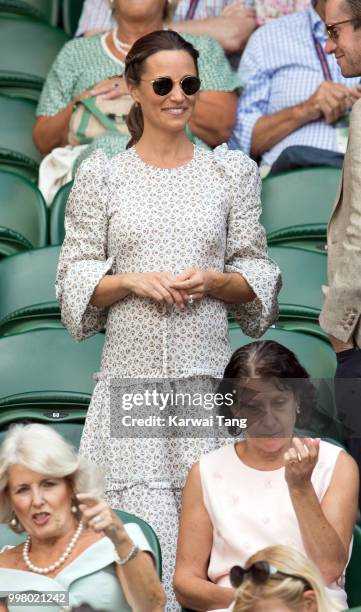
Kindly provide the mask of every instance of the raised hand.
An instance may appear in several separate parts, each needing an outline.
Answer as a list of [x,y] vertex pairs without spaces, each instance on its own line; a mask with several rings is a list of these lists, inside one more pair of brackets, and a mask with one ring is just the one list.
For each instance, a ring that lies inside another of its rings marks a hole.
[[320,439],[302,438],[292,438],[292,447],[284,454],[285,468],[285,478],[289,488],[301,488],[308,485],[310,483],[312,474],[318,460]]

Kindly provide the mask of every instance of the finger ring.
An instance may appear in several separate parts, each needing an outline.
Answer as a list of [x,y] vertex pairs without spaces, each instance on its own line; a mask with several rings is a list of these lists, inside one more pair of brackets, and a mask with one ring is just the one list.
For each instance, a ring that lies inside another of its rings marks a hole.
[[194,303],[194,299],[193,295],[189,295],[188,300],[188,304],[192,305]]
[[120,84],[118,82],[114,82],[112,85],[112,88],[116,89],[119,88]]
[[95,524],[96,524],[102,521],[102,518],[98,515],[94,517],[93,522]]

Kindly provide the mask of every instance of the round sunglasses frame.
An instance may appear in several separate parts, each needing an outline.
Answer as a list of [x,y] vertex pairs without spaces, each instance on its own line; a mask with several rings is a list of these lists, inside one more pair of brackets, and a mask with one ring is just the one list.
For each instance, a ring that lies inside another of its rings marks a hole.
[[[157,95],[162,97],[168,95],[172,90],[175,84],[179,83],[181,87],[184,94],[188,96],[194,95],[200,90],[201,82],[198,76],[190,75],[186,75],[179,80],[180,81],[175,81],[169,77],[166,76],[157,78],[152,80],[141,79],[141,81],[147,82],[152,84],[154,93]],[[195,91],[187,92],[185,86],[187,89],[187,82],[192,81],[196,87]],[[167,82],[169,86],[168,88],[167,86],[165,91],[160,89],[163,83],[164,86]]]
[[257,561],[245,569],[240,566],[233,566],[230,571],[230,579],[232,586],[236,589],[242,585],[245,579],[250,579],[254,584],[259,585],[265,584],[271,577],[277,578],[279,577],[283,580],[287,578],[291,578],[302,581],[305,586],[305,590],[313,590],[308,581],[299,576],[281,571],[271,565],[266,561]]

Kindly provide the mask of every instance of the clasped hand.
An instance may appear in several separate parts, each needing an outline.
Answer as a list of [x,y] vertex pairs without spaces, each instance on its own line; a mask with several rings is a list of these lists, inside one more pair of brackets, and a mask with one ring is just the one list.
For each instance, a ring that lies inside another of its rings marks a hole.
[[320,439],[302,438],[292,438],[292,447],[284,454],[285,468],[285,478],[289,488],[293,488],[298,489],[308,485],[310,483],[312,474],[318,460]]
[[131,291],[138,296],[152,299],[162,304],[175,305],[183,310],[188,303],[192,295],[192,300],[199,300],[209,293],[213,286],[214,273],[206,270],[190,269],[176,276],[168,272],[133,273],[128,276],[128,284]]

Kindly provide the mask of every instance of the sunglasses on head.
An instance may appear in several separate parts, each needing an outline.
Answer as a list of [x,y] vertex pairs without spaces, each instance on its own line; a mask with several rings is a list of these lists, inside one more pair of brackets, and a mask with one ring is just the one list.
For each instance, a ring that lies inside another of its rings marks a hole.
[[189,96],[193,95],[199,91],[201,83],[200,79],[196,76],[187,75],[183,77],[180,81],[174,81],[169,77],[160,77],[150,81],[142,80],[148,82],[152,83],[153,89],[155,94],[160,96],[164,96],[170,93],[174,87],[175,83],[179,82],[180,85],[184,94]]
[[271,565],[266,561],[257,561],[245,569],[240,566],[233,566],[230,571],[230,579],[232,586],[236,589],[242,584],[245,579],[250,579],[254,584],[259,585],[265,584],[271,577],[286,579],[284,578],[291,578],[302,581],[305,586],[305,590],[312,590],[312,588],[306,580],[299,576],[283,572]]

